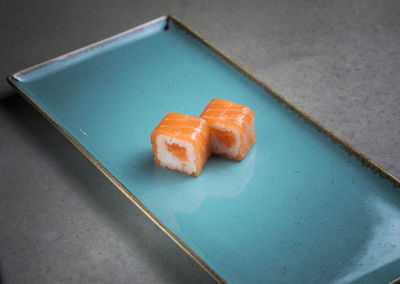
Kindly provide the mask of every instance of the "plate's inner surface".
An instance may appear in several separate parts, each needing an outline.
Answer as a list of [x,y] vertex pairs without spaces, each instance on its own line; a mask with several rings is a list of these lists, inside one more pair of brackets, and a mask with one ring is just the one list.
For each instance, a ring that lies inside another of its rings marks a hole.
[[[391,280],[400,273],[400,191],[387,180],[382,179],[323,135],[269,95],[266,91],[223,60],[171,20],[167,30],[163,19],[142,29],[76,55],[67,57],[41,68],[15,75],[15,83],[52,118],[82,145],[163,223],[223,278],[229,282],[292,282],[363,281],[379,282]],[[196,178],[165,170],[155,165],[151,151],[150,133],[166,112],[178,112],[198,116],[211,98],[225,98],[251,107],[255,111],[257,141],[245,159],[239,163],[214,157],[209,160],[200,176]]]

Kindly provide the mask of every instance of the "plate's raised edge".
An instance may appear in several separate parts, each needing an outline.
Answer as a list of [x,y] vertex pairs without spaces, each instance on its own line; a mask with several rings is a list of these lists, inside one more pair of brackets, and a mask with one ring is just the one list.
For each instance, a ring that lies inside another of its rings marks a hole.
[[221,51],[210,43],[203,39],[203,37],[186,25],[176,17],[172,15],[167,15],[167,26],[169,20],[175,21],[174,22],[193,36],[208,48],[215,52],[232,66],[247,76],[273,96],[280,103],[282,103],[300,117],[306,122],[315,127],[318,131],[331,138],[331,142],[338,143],[351,155],[354,155],[363,165],[371,169],[374,173],[378,173],[381,178],[385,178],[391,181],[395,187],[400,187],[400,180],[395,177],[367,156],[323,125],[300,108],[290,102],[281,95],[273,90],[265,83],[259,79]]
[[388,284],[400,284],[400,277],[396,277],[398,278],[394,279],[387,283]]
[[168,14],[113,36],[60,56],[54,58],[44,62],[22,70],[8,76],[7,81],[53,125],[91,162],[135,205],[172,240],[188,255],[214,278],[218,283],[226,283],[224,279],[219,275],[210,267],[182,241],[173,233],[134,196],[73,137],[62,127],[54,120],[14,82],[18,80],[18,75],[27,73],[56,61],[66,58],[108,42],[133,32],[162,20],[167,20],[166,26],[168,29],[168,24],[170,20],[174,21],[177,25],[181,27],[207,47],[211,49],[239,71],[243,73],[263,88],[281,103],[283,103],[290,109],[321,132],[331,138],[333,142],[338,143],[348,152],[354,155],[366,166],[372,169],[374,173],[378,173],[382,178],[386,178],[392,181],[395,186],[400,187],[400,181],[354,147],[335,134],[316,120],[299,108],[288,101],[282,96],[273,90],[267,85],[210,43],[205,40],[197,33],[174,16]]
[[10,75],[14,80],[19,81],[18,78],[19,75],[23,75],[48,65],[56,61],[62,61],[66,59],[77,55],[97,47],[113,41],[117,39],[138,31],[154,24],[161,21],[167,21],[169,16],[162,16],[160,17],[145,23],[137,26],[125,31],[104,39],[83,47],[67,53],[48,60],[33,66],[27,68],[17,72]]

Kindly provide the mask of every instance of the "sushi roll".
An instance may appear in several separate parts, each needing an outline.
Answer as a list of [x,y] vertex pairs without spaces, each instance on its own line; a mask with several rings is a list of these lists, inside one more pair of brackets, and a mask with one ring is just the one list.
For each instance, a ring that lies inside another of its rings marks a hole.
[[201,117],[207,120],[210,126],[211,132],[211,141],[212,153],[224,156],[230,159],[238,161],[242,160],[246,155],[257,138],[254,132],[254,112],[249,107],[226,100],[217,98],[211,100],[202,113]]
[[168,113],[155,128],[151,135],[152,151],[154,155],[155,162],[162,167],[168,169],[184,173],[188,175],[198,176],[211,153],[210,140],[210,131],[208,123],[202,118],[178,113]]

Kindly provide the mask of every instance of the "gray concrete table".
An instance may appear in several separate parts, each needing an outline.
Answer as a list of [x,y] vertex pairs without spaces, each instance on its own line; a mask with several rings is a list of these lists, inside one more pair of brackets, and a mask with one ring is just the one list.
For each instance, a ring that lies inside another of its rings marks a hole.
[[0,282],[9,283],[166,283],[213,282],[213,280],[148,220],[53,127],[4,81],[8,74],[107,37],[167,13],[175,15],[278,92],[363,152],[395,176],[400,177],[400,1],[229,1],[195,2],[171,0],[166,1],[16,1],[2,0],[0,8],[0,180]]

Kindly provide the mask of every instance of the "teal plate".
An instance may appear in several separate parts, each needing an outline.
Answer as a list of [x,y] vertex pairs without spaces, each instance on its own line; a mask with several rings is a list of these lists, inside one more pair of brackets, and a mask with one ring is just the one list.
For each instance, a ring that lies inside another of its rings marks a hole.
[[[132,201],[173,240],[218,281],[233,283],[350,283],[383,283],[400,276],[400,198],[399,181],[303,112],[288,102],[205,41],[189,28],[173,17],[166,16],[100,42],[14,74],[7,79],[34,105]],[[243,162],[235,162],[214,156],[208,161],[201,175],[197,178],[166,170],[155,165],[151,151],[150,133],[167,112],[177,112],[198,116],[210,100],[215,97],[227,99],[250,107],[255,111],[257,141]]]

